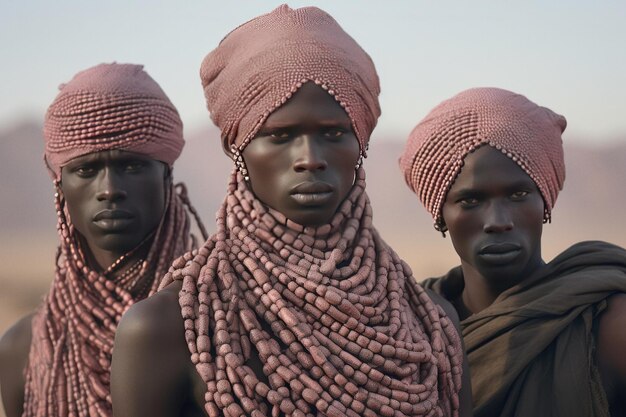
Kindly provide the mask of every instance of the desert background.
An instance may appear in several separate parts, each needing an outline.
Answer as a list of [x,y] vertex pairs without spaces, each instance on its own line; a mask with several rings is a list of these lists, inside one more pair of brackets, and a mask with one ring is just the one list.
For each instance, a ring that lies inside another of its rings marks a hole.
[[[43,165],[41,125],[35,121],[23,121],[8,129],[0,130],[0,193],[2,200],[0,207],[0,263],[3,267],[0,279],[0,332],[4,330],[19,317],[33,309],[47,290],[53,276],[53,262],[58,240],[54,210],[52,183]],[[574,242],[599,239],[626,246],[626,223],[623,219],[626,196],[624,185],[626,178],[626,140],[591,146],[569,138],[565,147],[567,178],[554,210],[552,223],[544,226],[544,256],[547,261]],[[417,279],[443,274],[458,263],[449,238],[444,238],[432,228],[432,219],[406,185],[397,164],[403,145],[403,138],[374,135],[365,164],[369,194],[374,210],[374,222],[384,238],[411,266]],[[186,183],[192,203],[196,207],[209,231],[214,231],[214,216],[225,194],[227,177],[232,163],[221,151],[218,132],[215,128],[188,132],[186,148],[174,168],[175,179]]]
[[[624,100],[626,96],[626,2],[559,1],[510,3],[497,0],[453,0],[438,2],[422,0],[288,0],[290,7],[317,6],[329,12],[372,57],[380,78],[382,115],[373,136],[366,167],[375,223],[387,241],[408,261],[418,279],[441,274],[458,263],[449,238],[443,239],[432,227],[432,220],[405,184],[396,163],[410,129],[436,104],[467,88],[482,86],[496,86],[524,94],[532,100],[567,117],[569,123],[564,136],[567,178],[553,213],[553,222],[544,227],[544,259],[549,260],[574,242],[600,238],[626,247],[626,122]],[[218,133],[208,117],[197,71],[203,58],[230,30],[258,15],[268,12],[287,0],[184,0],[110,0],[105,2],[24,0],[0,2],[0,266],[0,335],[20,316],[33,310],[50,285],[57,242],[52,183],[43,165],[42,125],[45,111],[56,95],[58,85],[71,79],[76,72],[103,62],[139,63],[161,86],[178,109],[185,126],[186,147],[174,170],[175,179],[187,183],[192,201],[211,231],[216,210],[223,199],[231,163],[221,152]]]

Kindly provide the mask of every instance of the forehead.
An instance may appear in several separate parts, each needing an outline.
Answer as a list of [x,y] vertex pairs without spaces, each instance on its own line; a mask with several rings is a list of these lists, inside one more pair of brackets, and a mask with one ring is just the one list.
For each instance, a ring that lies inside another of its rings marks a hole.
[[515,162],[498,150],[490,146],[485,145],[465,157],[463,166],[459,174],[453,184],[450,190],[452,192],[459,189],[496,188],[509,187],[519,184],[523,184],[536,187],[535,183],[529,175]]
[[278,126],[276,127],[291,125],[305,124],[317,122],[340,123],[350,125],[351,121],[347,113],[339,104],[336,99],[318,85],[312,82],[307,82],[284,104],[273,112],[265,121],[264,126]]

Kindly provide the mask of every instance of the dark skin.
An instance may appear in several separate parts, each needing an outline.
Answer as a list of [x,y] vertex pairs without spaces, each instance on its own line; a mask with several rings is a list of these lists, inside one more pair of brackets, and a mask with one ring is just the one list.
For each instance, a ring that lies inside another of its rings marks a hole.
[[105,269],[120,257],[135,248],[158,227],[165,209],[165,195],[164,178],[168,177],[168,168],[163,163],[139,154],[120,150],[110,150],[85,155],[74,159],[62,168],[61,189],[65,197],[71,220],[85,241],[100,268]]
[[[103,271],[120,257],[141,244],[158,226],[165,210],[165,190],[170,181],[169,170],[165,164],[139,154],[117,150],[110,150],[90,154],[75,158],[63,167],[60,187],[73,223],[77,230],[81,244],[92,268]],[[32,313],[20,320],[5,332],[0,341],[0,386],[6,417],[21,417],[23,409],[25,383],[23,373],[26,366],[31,342]],[[148,246],[137,251],[129,258],[132,265],[132,259],[144,256]]]
[[[244,150],[243,155],[250,178],[251,187],[257,198],[298,224],[315,225],[324,224],[330,219],[349,192],[354,182],[355,167],[360,155],[359,144],[352,129],[350,119],[343,109],[323,90],[314,84],[305,84],[298,93],[299,98],[304,96],[309,105],[277,109],[266,121],[255,138]],[[302,123],[294,124],[292,120],[301,120]]]
[[[465,158],[463,168],[448,193],[443,208],[443,217],[456,251],[460,258],[465,284],[461,297],[454,302],[460,317],[464,319],[487,308],[504,291],[520,283],[545,265],[541,255],[541,239],[544,205],[540,192],[532,179],[514,162],[499,151],[489,146],[483,146]],[[619,294],[608,298],[608,308],[599,316],[596,332],[596,357],[613,416],[626,416],[626,399],[623,395],[626,390],[626,336],[626,294]]]
[[[351,189],[355,176],[355,166],[359,157],[359,146],[346,113],[328,93],[315,84],[305,84],[288,102],[269,116],[256,138],[244,149],[243,154],[250,177],[251,189],[261,201],[295,221],[306,226],[324,224],[330,220]],[[115,417],[186,417],[204,415],[206,384],[201,380],[190,359],[190,354],[184,338],[184,328],[178,297],[182,284],[176,281],[161,292],[132,306],[123,317],[116,334],[112,371],[112,394]],[[463,417],[471,414],[471,400],[469,388],[469,374],[464,371],[464,388],[461,396]],[[262,365],[257,355],[253,355],[248,365],[262,378]],[[442,306],[458,324],[458,318],[452,306],[443,299],[438,299]]]
[[443,218],[448,229],[455,249],[460,258],[466,284],[463,294],[463,304],[473,312],[482,310],[491,304],[501,292],[517,284],[545,264],[541,257],[541,240],[544,205],[540,192],[532,179],[512,161],[500,152],[488,146],[484,146],[466,157],[463,168],[447,194],[443,209]]

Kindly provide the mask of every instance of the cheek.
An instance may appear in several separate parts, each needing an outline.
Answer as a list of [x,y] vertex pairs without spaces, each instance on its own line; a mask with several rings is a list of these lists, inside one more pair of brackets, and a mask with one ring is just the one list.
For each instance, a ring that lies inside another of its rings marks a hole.
[[285,175],[281,175],[281,171],[269,164],[265,164],[265,166],[259,166],[252,163],[253,167],[248,167],[250,187],[252,191],[263,203],[268,204],[273,207],[276,203],[275,201],[286,187],[284,184],[288,179]]
[[61,185],[61,189],[67,210],[69,213],[72,224],[78,228],[81,233],[85,233],[83,225],[86,223],[85,217],[89,215],[87,206],[88,200],[86,197],[89,192],[89,187],[77,187],[70,185]]
[[442,212],[444,222],[450,232],[451,235],[455,235],[464,236],[482,228],[481,223],[477,211],[464,210],[455,205],[449,206],[446,203]]
[[144,191],[142,199],[145,211],[151,215],[149,217],[153,219],[152,223],[159,222],[165,210],[167,181],[162,179],[158,180],[153,180],[148,182],[140,188]]
[[283,173],[291,168],[291,158],[289,152],[284,149],[282,150],[277,147],[268,146],[263,140],[259,138],[252,142],[244,149],[243,156],[246,168],[248,170],[252,191],[258,196],[265,196],[275,194],[281,187],[281,183],[284,178]]
[[519,217],[520,224],[522,224],[527,233],[528,237],[532,244],[538,244],[541,238],[543,229],[544,207],[543,200],[537,199],[531,203],[533,204],[528,204],[520,213]]
[[360,157],[360,147],[358,141],[354,137],[347,140],[340,149],[332,150],[328,158],[336,168],[337,172],[339,172],[341,177],[340,181],[343,185],[347,185],[349,189],[354,182],[356,166]]
[[443,217],[444,221],[448,229],[448,232],[454,248],[460,258],[467,262],[471,262],[471,253],[473,253],[473,246],[477,236],[481,236],[482,226],[476,212],[463,210],[456,206],[448,207],[444,204]]

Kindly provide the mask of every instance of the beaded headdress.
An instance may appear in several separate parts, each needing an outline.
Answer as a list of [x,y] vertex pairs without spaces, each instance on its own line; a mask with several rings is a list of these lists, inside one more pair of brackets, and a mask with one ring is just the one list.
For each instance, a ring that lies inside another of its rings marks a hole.
[[166,163],[171,166],[180,154],[184,145],[182,122],[176,109],[160,87],[143,69],[142,65],[112,63],[98,65],[77,73],[70,82],[61,85],[59,93],[48,109],[44,122],[45,160],[53,178],[60,179],[60,171],[63,166],[76,157],[95,152],[112,149],[118,149],[136,152]]
[[544,220],[549,222],[552,210],[565,179],[565,168],[561,135],[566,127],[566,119],[547,108],[539,106],[521,95],[498,88],[476,88],[467,90],[436,106],[412,131],[399,162],[407,184],[415,192],[434,219],[436,228],[442,225],[442,208],[449,190],[462,168],[464,158],[472,151],[483,145],[489,145],[499,150],[519,165],[535,182],[543,198],[545,206]]
[[271,113],[283,104],[306,82],[315,82],[336,99],[350,117],[355,134],[364,154],[370,136],[380,115],[378,96],[380,92],[379,80],[371,58],[339,25],[329,14],[315,7],[292,9],[283,4],[270,13],[255,18],[233,30],[221,42],[218,47],[205,57],[200,70],[200,74],[208,108],[213,121],[221,130],[223,143],[227,149],[242,151]]

